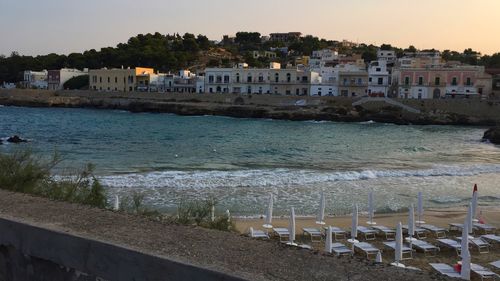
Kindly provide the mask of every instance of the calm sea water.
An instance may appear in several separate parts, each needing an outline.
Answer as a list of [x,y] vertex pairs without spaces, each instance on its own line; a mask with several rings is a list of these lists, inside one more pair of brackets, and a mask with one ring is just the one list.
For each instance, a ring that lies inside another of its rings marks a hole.
[[274,193],[276,214],[285,214],[290,206],[294,206],[299,215],[313,215],[318,204],[320,192],[324,191],[327,198],[327,212],[331,214],[347,214],[355,202],[365,209],[369,191],[375,191],[376,208],[380,211],[395,211],[416,202],[416,193],[424,191],[425,207],[444,207],[462,205],[470,198],[473,184],[480,184],[480,205],[491,205],[500,203],[500,147],[480,142],[484,128],[452,126],[404,126],[370,123],[300,122],[203,116],[197,117],[184,117],[166,114],[134,114],[122,111],[0,107],[0,137],[5,138],[14,134],[30,139],[30,143],[18,145],[6,144],[0,145],[0,151],[9,153],[16,149],[28,147],[48,158],[56,149],[66,160],[54,171],[62,175],[65,170],[79,168],[90,162],[95,164],[97,175],[112,195],[126,196],[136,190],[144,193],[148,206],[164,210],[174,210],[177,203],[184,199],[214,197],[218,199],[220,210],[230,209],[233,214],[252,216],[264,213],[268,193]]

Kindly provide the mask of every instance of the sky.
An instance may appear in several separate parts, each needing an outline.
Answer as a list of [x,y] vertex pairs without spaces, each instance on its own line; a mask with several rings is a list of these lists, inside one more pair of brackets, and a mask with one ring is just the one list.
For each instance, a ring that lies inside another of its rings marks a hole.
[[55,53],[66,54],[116,45],[140,33],[190,33],[207,35],[211,40],[220,40],[224,34],[234,35],[237,31],[257,31],[264,35],[274,32],[296,31],[332,40],[348,40],[356,42],[380,45],[386,43],[405,48],[412,45],[420,49],[434,48],[442,50],[447,49],[462,51],[466,48],[471,48],[485,54],[500,52],[500,0],[318,0],[314,1],[284,0],[187,0],[183,1],[163,0],[134,1],[127,0],[0,0],[0,54],[8,55],[13,51],[28,55]]

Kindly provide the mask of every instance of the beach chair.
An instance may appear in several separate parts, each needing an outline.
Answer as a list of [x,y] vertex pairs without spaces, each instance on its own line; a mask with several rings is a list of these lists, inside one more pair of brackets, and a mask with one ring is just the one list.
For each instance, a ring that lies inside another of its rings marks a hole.
[[253,227],[250,227],[249,236],[252,238],[258,238],[265,239],[269,239],[269,235],[265,232],[261,230],[254,230]]
[[[331,229],[332,227],[333,240],[337,240],[346,239],[347,235],[347,232],[344,230],[338,227],[333,227],[332,225]],[[328,227],[323,228],[326,230],[328,230]]]
[[500,260],[496,261],[489,264],[493,266],[497,269],[500,269]]
[[332,243],[331,249],[333,253],[335,253],[336,256],[351,255],[353,254],[352,250],[348,248],[348,247],[341,243]]
[[448,231],[444,228],[443,228],[428,224],[422,224],[424,225],[420,225],[420,227],[429,231],[432,233],[434,233],[437,239],[447,238],[446,237],[446,231]]
[[[425,241],[419,240],[414,240],[413,242],[412,240],[412,245],[416,250],[420,250],[423,251],[425,257],[426,256],[433,257],[437,256],[437,255],[440,250],[440,248]],[[431,255],[428,255],[428,253],[431,253]]]
[[378,231],[374,229],[363,226],[358,226],[357,228],[358,232],[364,236],[365,240],[374,240],[376,239],[376,235]]
[[354,243],[354,248],[357,249],[366,254],[368,260],[369,258],[370,260],[370,256],[373,256],[375,259],[377,255],[381,251],[370,244],[365,242]]
[[457,255],[460,255],[461,248],[461,244],[458,242],[454,240],[450,239],[437,239],[438,243],[443,246],[448,248],[453,249],[456,251]]
[[323,234],[321,231],[321,229],[315,228],[303,228],[303,236],[309,236],[311,240],[311,242],[321,242],[323,239]]
[[487,279],[491,279],[495,280],[499,275],[486,268],[482,266],[477,264],[471,263],[471,272],[472,272],[480,276],[481,280]]
[[463,224],[459,223],[450,223],[449,226],[449,231],[461,231],[463,227]]
[[[477,247],[480,254],[487,253],[489,253],[490,244],[481,238],[470,238],[469,241],[470,244]],[[457,240],[461,241],[462,238],[461,237],[457,237]]]
[[489,235],[482,235],[481,237],[491,242],[498,243],[500,243],[500,236],[495,235],[491,234],[487,234]]
[[460,273],[455,271],[455,269],[451,266],[447,264],[441,263],[430,263],[431,267],[432,267],[437,271],[442,274],[452,278],[461,278],[461,274]]
[[278,236],[281,243],[282,242],[288,242],[290,234],[288,228],[273,228],[273,230],[274,234]]
[[378,233],[383,233],[385,236],[386,240],[395,240],[396,231],[393,229],[389,228],[385,226],[379,225],[375,225],[377,226],[372,226],[372,228],[377,230],[380,232]]
[[476,228],[479,231],[484,233],[485,234],[490,234],[495,232],[496,231],[496,227],[490,225],[478,223],[474,223],[473,225],[475,230]]
[[[406,260],[413,259],[413,250],[409,247],[407,245],[403,244],[402,251],[402,260]],[[383,242],[384,246],[392,250],[395,250],[396,246],[396,242],[395,241],[392,241],[388,242]]]
[[[427,230],[423,228],[419,227],[415,227],[415,232],[416,238],[421,239],[426,239],[427,237]],[[407,233],[408,231],[408,225],[403,225],[402,227]]]

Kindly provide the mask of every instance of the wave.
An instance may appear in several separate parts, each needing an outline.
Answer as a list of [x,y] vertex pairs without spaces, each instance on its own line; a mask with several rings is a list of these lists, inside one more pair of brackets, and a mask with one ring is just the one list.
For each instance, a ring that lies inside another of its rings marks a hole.
[[201,170],[187,171],[161,171],[145,173],[134,173],[103,176],[99,178],[104,185],[111,187],[138,187],[159,188],[163,187],[200,189],[242,187],[272,187],[304,185],[330,182],[349,181],[368,180],[380,178],[430,177],[446,177],[469,176],[491,173],[500,173],[500,164],[490,165],[450,166],[435,166],[429,169],[411,170],[373,170],[351,171],[338,171],[332,172],[328,171],[310,170],[278,169],[224,170],[205,171]]

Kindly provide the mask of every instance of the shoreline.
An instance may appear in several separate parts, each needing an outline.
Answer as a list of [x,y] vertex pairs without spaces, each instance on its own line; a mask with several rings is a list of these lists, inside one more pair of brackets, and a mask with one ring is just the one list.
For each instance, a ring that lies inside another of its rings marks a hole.
[[[135,113],[143,112],[160,113],[169,113],[185,116],[200,116],[207,115],[224,116],[238,118],[255,118],[279,120],[304,121],[366,122],[385,123],[403,125],[455,125],[488,127],[500,123],[500,102],[477,100],[397,100],[405,105],[418,109],[421,113],[412,113],[380,101],[367,102],[362,105],[352,105],[360,98],[291,96],[218,94],[157,93],[130,93],[85,91],[11,90],[0,90],[0,105],[9,106],[36,107],[87,108],[102,109],[123,110]],[[296,101],[305,101],[305,106],[297,106]]]

